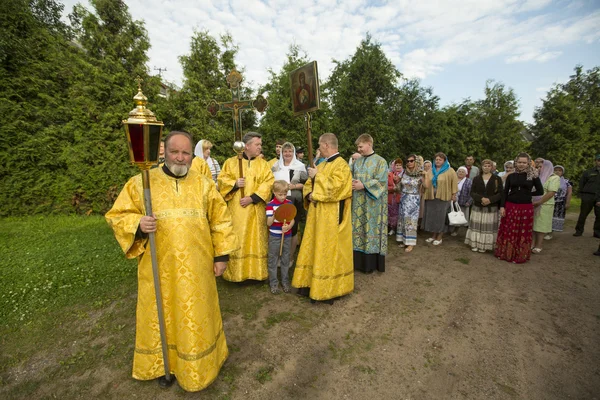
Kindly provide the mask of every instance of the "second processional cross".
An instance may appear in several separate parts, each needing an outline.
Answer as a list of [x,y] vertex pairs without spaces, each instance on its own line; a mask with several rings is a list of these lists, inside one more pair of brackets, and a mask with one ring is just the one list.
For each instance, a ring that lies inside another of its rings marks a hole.
[[[220,103],[213,99],[209,103],[207,109],[210,114],[214,117],[219,111],[232,113],[234,134],[234,143],[233,148],[238,157],[240,178],[243,178],[243,168],[242,164],[243,152],[245,146],[242,140],[242,126],[241,111],[255,110],[263,114],[268,104],[267,100],[262,95],[258,95],[255,100],[240,100],[240,85],[243,80],[242,75],[234,68],[228,75],[226,79],[229,85],[232,95],[232,101]],[[244,198],[244,191],[241,187],[241,194]]]

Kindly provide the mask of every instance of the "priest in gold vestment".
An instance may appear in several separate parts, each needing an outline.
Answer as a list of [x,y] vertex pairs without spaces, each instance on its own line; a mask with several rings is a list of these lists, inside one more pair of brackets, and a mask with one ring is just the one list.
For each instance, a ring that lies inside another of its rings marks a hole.
[[335,298],[345,295],[353,291],[354,285],[351,208],[352,188],[352,176],[348,165],[338,152],[338,140],[334,134],[326,133],[319,138],[319,151],[327,159],[316,167],[307,169],[311,178],[306,182],[303,192],[306,208],[308,213],[303,237],[297,260],[292,282],[292,286],[305,291],[309,287],[309,296],[312,300],[333,302]]
[[[240,243],[240,249],[231,254],[228,267],[223,275],[224,279],[234,282],[241,282],[249,279],[256,280],[266,280],[268,276],[267,262],[268,244],[268,237],[265,208],[272,195],[271,191],[274,181],[274,177],[268,164],[263,158],[259,157],[262,147],[262,139],[260,134],[253,132],[248,132],[243,139],[245,146],[242,163],[243,167],[243,179],[239,173],[239,161],[236,155],[225,161],[217,180],[219,191],[225,200],[232,215],[234,229]],[[245,190],[242,198],[241,188]]]
[[114,231],[116,239],[128,258],[138,258],[138,292],[136,316],[136,338],[133,365],[133,378],[141,380],[164,379],[164,368],[153,279],[151,256],[147,234],[155,231],[158,265],[162,292],[169,360],[171,372],[185,391],[197,391],[203,389],[215,380],[228,355],[220,310],[215,276],[221,275],[227,264],[228,255],[238,248],[237,236],[233,232],[230,212],[212,180],[190,169],[192,157],[192,138],[186,132],[171,132],[165,140],[166,160],[163,166],[150,170],[150,185],[152,192],[153,216],[146,216],[141,175],[137,175],[128,181],[111,209],[106,215],[107,221]]

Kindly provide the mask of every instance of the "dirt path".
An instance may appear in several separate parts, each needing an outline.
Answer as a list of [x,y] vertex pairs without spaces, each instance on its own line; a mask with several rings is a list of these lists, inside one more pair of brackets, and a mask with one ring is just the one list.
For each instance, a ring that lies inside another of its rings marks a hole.
[[422,235],[413,253],[405,254],[391,240],[386,272],[367,275],[356,273],[356,291],[331,305],[313,304],[295,295],[272,296],[265,285],[220,285],[221,301],[227,338],[231,354],[216,382],[204,392],[189,394],[176,387],[161,392],[154,382],[137,382],[129,377],[133,331],[129,314],[108,322],[108,327],[127,321],[127,327],[118,334],[130,344],[112,369],[102,359],[92,360],[87,368],[70,376],[62,372],[35,390],[28,398],[145,398],[265,399],[599,399],[600,394],[600,257],[592,255],[599,241],[590,237],[591,225],[583,238],[573,238],[572,227],[545,244],[544,251],[522,266],[497,260],[490,254],[473,253],[462,242],[464,231],[456,238],[446,237],[441,247],[425,245]]

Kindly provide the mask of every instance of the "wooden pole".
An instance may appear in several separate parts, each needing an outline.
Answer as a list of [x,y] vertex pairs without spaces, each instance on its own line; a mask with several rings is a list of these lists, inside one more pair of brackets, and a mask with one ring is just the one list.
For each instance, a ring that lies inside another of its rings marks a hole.
[[280,248],[279,255],[281,258],[284,241],[284,239],[285,233],[283,231],[283,225],[287,224],[286,223],[286,220],[284,219],[282,227],[282,234],[280,244]]
[[[167,382],[171,382],[171,378],[168,351],[168,345],[166,335],[166,328],[163,307],[162,296],[156,251],[155,232],[150,232],[149,237],[154,284],[159,326],[165,375]],[[144,193],[144,201],[147,216],[152,216],[152,208],[149,175],[149,170],[142,170],[142,174]]]
[[312,137],[311,135],[312,131],[311,120],[311,116],[309,112],[305,113],[305,118],[307,135],[307,139],[308,143],[307,142],[308,156],[308,163],[309,167],[313,167],[314,168],[313,156]]

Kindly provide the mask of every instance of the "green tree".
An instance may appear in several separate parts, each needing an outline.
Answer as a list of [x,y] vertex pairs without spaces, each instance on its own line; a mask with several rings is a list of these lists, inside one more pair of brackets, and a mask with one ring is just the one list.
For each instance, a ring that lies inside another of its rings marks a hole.
[[482,149],[482,157],[489,158],[498,162],[502,163],[506,160],[514,159],[517,154],[528,149],[529,143],[525,141],[521,133],[525,128],[524,124],[519,120],[519,103],[513,88],[507,88],[504,84],[487,81],[485,89],[485,98],[476,102],[474,120],[481,139]]
[[[235,67],[235,56],[238,50],[230,34],[220,36],[220,43],[206,31],[195,31],[192,37],[189,54],[180,57],[184,75],[184,82],[181,91],[174,93],[169,100],[165,109],[165,125],[168,130],[183,130],[192,134],[195,140],[208,139],[214,144],[213,152],[221,162],[233,155],[232,145],[234,140],[232,124],[232,114],[227,112],[219,113],[216,117],[212,117],[206,109],[210,100],[214,99],[219,102],[231,101],[232,95],[227,83],[226,78],[230,71]],[[256,128],[257,120],[254,112],[247,111],[242,113],[242,129],[245,131]],[[253,90],[242,83],[241,98],[253,98]],[[237,69],[243,74],[243,70]]]
[[401,75],[382,50],[381,44],[372,40],[371,36],[367,34],[350,59],[336,62],[329,81],[325,86],[327,98],[331,101],[334,126],[334,132],[338,134],[340,142],[340,152],[351,153],[355,150],[354,142],[359,135],[365,133],[371,134],[374,138],[376,151],[385,158],[396,157],[399,150],[398,133],[391,123],[393,119],[393,111],[399,95],[398,85]]
[[581,173],[592,165],[593,156],[600,150],[600,66],[584,71],[582,65],[577,65],[574,73],[566,83],[555,85],[548,93],[541,106],[534,111],[534,122],[530,127],[530,131],[535,137],[532,147],[532,156],[547,158],[555,164],[563,165],[574,184],[578,182]]

